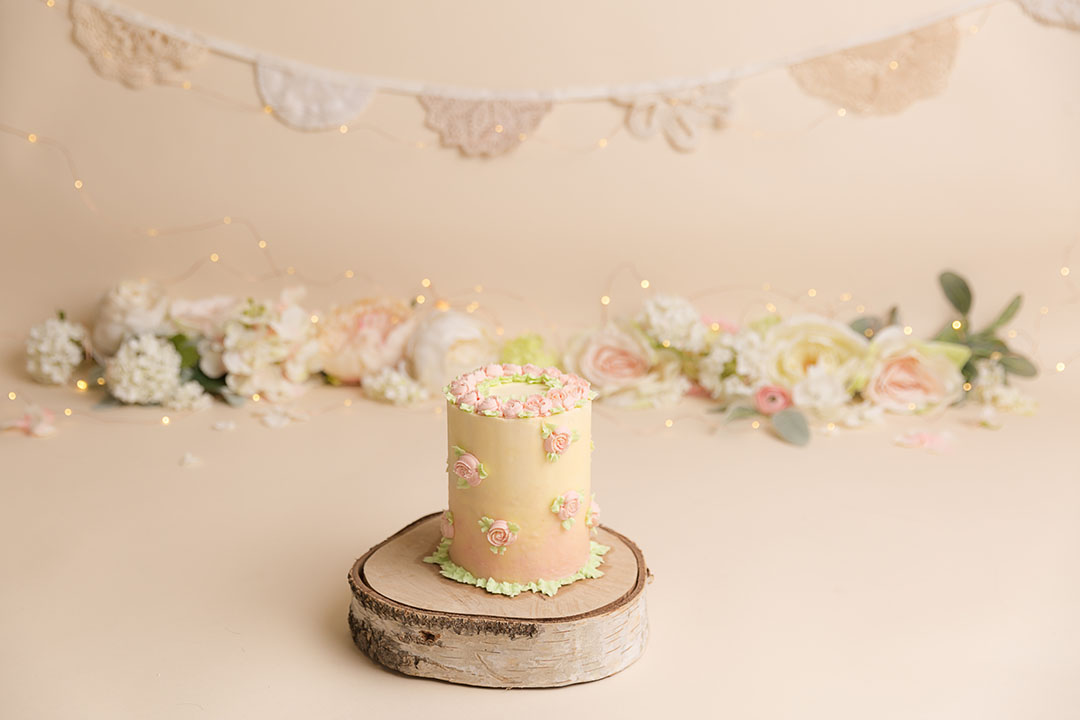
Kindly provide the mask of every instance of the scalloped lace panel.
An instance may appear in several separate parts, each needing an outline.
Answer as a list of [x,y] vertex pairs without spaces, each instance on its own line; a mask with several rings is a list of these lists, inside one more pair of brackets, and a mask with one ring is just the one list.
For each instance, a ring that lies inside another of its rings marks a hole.
[[729,83],[720,83],[700,87],[674,94],[654,94],[616,100],[616,104],[627,107],[626,124],[631,133],[644,139],[662,132],[672,147],[682,151],[689,151],[695,148],[700,138],[702,128],[709,127],[719,129],[724,127],[732,107]]
[[421,95],[419,100],[426,113],[426,125],[439,134],[443,145],[459,148],[463,154],[471,156],[495,156],[509,151],[521,144],[523,139],[533,132],[552,108],[551,102],[495,100],[467,100]]

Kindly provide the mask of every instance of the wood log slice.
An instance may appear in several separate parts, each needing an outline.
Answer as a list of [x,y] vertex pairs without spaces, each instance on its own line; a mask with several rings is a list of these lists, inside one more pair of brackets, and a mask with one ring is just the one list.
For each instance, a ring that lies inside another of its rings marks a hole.
[[404,674],[468,685],[504,688],[553,687],[598,680],[625,669],[642,655],[649,637],[644,586],[651,577],[640,550],[630,539],[603,525],[595,540],[611,548],[604,558],[603,577],[578,581],[560,589],[554,597],[528,592],[510,598],[442,577],[437,566],[423,563],[422,558],[432,553],[440,539],[438,512],[417,520],[367,552],[356,561],[348,576],[353,595],[348,620],[355,644],[377,663]]

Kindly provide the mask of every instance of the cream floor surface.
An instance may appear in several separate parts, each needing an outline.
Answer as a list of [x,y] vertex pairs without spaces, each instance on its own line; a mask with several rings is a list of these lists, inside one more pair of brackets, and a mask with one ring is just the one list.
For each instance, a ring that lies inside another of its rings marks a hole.
[[[279,431],[263,427],[245,410],[222,407],[161,426],[148,408],[90,412],[88,397],[30,386],[7,353],[0,386],[74,412],[51,440],[0,434],[0,707],[8,718],[425,717],[460,707],[512,708],[515,716],[579,707],[595,717],[646,717],[707,708],[715,718],[955,719],[1066,718],[1079,707],[1080,483],[1076,445],[1076,388],[1057,375],[1034,386],[1044,406],[1035,418],[1015,418],[997,433],[967,425],[962,414],[932,425],[955,433],[954,449],[942,456],[894,447],[892,437],[902,427],[924,427],[923,421],[899,421],[882,428],[817,438],[810,450],[792,449],[748,428],[711,434],[691,419],[698,407],[680,406],[673,429],[651,435],[663,414],[598,415],[594,481],[609,521],[640,544],[657,579],[648,589],[652,636],[644,658],[624,673],[597,683],[553,691],[489,691],[407,678],[382,670],[353,648],[346,626],[347,571],[357,555],[417,517],[444,505],[444,418],[433,409],[402,410],[343,400],[353,389],[317,389],[301,403],[321,415]],[[204,461],[199,468],[181,468],[177,462],[189,450]],[[236,419],[234,432],[213,431],[212,421]],[[2,400],[4,418],[19,403]]]

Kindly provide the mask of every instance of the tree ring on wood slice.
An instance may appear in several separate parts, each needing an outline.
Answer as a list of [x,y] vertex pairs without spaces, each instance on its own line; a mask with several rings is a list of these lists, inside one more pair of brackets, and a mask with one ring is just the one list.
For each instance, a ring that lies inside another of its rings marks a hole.
[[432,513],[407,526],[357,559],[348,577],[353,596],[349,613],[349,624],[355,644],[376,662],[404,674],[469,685],[500,688],[553,687],[598,680],[625,669],[643,654],[648,636],[645,587],[650,575],[641,552],[631,540],[603,525],[595,540],[611,547],[601,568],[605,575],[564,585],[553,598],[529,591],[511,598],[442,577],[437,566],[422,563],[440,541],[439,513]]

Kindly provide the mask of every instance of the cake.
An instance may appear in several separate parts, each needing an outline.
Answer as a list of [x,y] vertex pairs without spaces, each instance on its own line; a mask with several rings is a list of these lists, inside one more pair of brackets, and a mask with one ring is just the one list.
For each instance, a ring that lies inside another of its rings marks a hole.
[[595,396],[586,380],[553,367],[543,368],[534,365],[492,364],[457,377],[445,389],[447,404],[447,465],[449,502],[440,524],[442,538],[435,552],[424,561],[438,565],[445,577],[511,597],[527,590],[553,596],[559,588],[581,579],[601,577],[599,567],[608,548],[592,540],[599,526],[599,509],[591,488],[591,401]]

